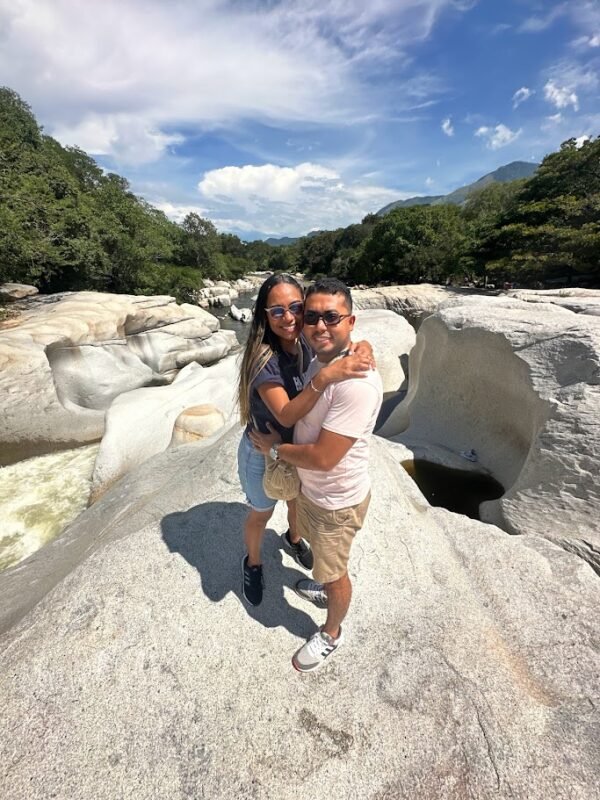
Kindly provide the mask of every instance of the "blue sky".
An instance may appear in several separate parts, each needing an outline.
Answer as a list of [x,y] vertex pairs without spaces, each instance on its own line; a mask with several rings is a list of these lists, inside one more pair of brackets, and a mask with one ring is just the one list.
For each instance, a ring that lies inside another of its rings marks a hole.
[[486,0],[233,0],[0,0],[0,80],[28,101],[45,130],[64,144],[81,146],[105,168],[127,177],[134,191],[178,221],[191,209],[244,238],[301,234],[348,225],[391,201],[418,194],[444,194],[512,160],[539,160],[567,138],[600,134],[600,1]]

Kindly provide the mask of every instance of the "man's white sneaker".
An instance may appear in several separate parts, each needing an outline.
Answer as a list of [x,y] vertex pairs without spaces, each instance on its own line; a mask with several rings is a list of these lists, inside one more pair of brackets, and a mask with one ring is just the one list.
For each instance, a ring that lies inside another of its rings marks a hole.
[[313,671],[320,667],[324,662],[343,642],[343,633],[340,626],[339,635],[335,640],[321,629],[314,634],[292,657],[292,664],[297,671],[304,672]]

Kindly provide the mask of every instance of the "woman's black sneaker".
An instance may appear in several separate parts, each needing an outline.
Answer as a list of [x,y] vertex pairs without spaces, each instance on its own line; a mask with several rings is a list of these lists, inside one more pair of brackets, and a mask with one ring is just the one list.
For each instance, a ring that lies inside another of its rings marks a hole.
[[248,566],[248,555],[244,555],[242,562],[242,569],[243,577],[242,588],[243,596],[250,605],[257,606],[261,604],[263,597],[263,590],[264,586],[262,565],[252,566]]
[[290,530],[288,529],[282,536],[285,548],[299,565],[308,570],[312,570],[314,562],[313,554],[309,544],[302,538],[296,543],[291,542],[290,537]]

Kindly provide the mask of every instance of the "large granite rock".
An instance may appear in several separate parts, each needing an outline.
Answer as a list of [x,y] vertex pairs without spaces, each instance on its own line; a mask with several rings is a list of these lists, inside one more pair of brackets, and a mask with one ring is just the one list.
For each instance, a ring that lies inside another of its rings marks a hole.
[[508,296],[528,302],[535,303],[551,303],[567,309],[576,313],[588,314],[594,316],[600,316],[600,290],[577,288],[564,288],[551,290],[512,290],[507,292]]
[[[231,356],[212,366],[204,368],[194,363],[182,370],[171,385],[139,389],[120,395],[106,412],[106,428],[95,463],[90,500],[94,502],[116,481],[127,472],[153,456],[162,452],[171,444],[175,444],[174,429],[181,412],[190,407],[210,403],[221,416],[224,424],[232,419],[236,400],[237,380],[239,366],[237,357]],[[205,443],[211,441],[207,436]]]
[[7,302],[13,302],[37,295],[39,291],[37,288],[31,285],[16,283],[5,283],[0,285],[0,300]]
[[103,433],[105,411],[117,395],[139,387],[171,382],[180,368],[191,362],[207,364],[218,360],[238,346],[233,332],[218,330],[219,322],[211,314],[193,305],[179,305],[170,297],[149,297],[81,292],[35,298],[8,330],[0,330],[0,466],[31,456],[99,439]]
[[393,311],[407,319],[410,324],[417,330],[424,319],[435,311],[441,303],[461,295],[465,290],[456,289],[429,284],[419,284],[415,285],[402,285],[351,290],[356,309],[387,309]]
[[0,577],[0,764],[0,795],[11,800],[150,798],[290,799],[322,797],[333,786],[339,798],[425,798],[533,800],[592,800],[599,797],[598,659],[600,583],[586,562],[537,536],[512,537],[491,526],[428,507],[381,440],[373,443],[373,499],[366,526],[357,538],[350,567],[355,589],[343,647],[320,672],[300,677],[291,667],[290,655],[324,618],[325,614],[300,600],[290,588],[301,575],[274,535],[286,529],[284,506],[278,506],[264,544],[266,596],[261,608],[249,609],[240,600],[241,527],[245,513],[234,460],[240,430],[235,429],[209,449],[183,445],[151,460],[118,483],[55,542]]
[[423,323],[410,357],[410,385],[406,398],[392,413],[379,433],[410,445],[449,449],[455,453],[475,449],[479,464],[501,482],[506,491],[501,499],[481,505],[481,517],[513,533],[537,533],[581,554],[600,571],[600,535],[597,522],[600,506],[598,479],[600,472],[600,321],[597,317],[574,313],[547,303],[532,304],[512,299],[467,297],[446,305]]
[[356,311],[356,323],[352,337],[354,341],[365,339],[369,341],[372,345],[378,369],[382,378],[384,393],[398,391],[405,381],[408,361],[408,355],[414,345],[416,337],[414,329],[407,321],[393,311],[385,310],[369,309]]

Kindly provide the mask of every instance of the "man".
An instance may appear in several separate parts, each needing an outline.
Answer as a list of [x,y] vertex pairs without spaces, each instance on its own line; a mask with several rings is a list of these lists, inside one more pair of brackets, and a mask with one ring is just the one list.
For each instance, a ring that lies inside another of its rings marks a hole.
[[[297,526],[299,534],[310,542],[314,555],[313,581],[302,579],[296,586],[297,593],[317,605],[328,607],[326,623],[292,656],[293,667],[302,672],[317,669],[343,642],[342,624],[351,602],[352,588],[347,569],[351,545],[355,535],[362,528],[370,500],[370,485],[368,473],[368,439],[373,430],[382,401],[382,382],[377,370],[373,370],[365,377],[332,384],[325,389],[314,407],[295,427],[293,444],[281,444],[279,434],[253,434],[251,438],[259,450],[297,466],[303,488],[297,500]],[[316,353],[304,381],[318,392],[312,380],[322,366],[345,354],[350,344],[355,321],[350,290],[337,279],[328,278],[316,282],[306,291],[303,334]]]

